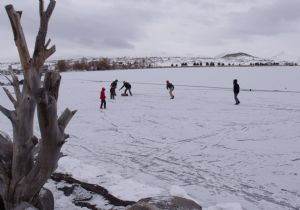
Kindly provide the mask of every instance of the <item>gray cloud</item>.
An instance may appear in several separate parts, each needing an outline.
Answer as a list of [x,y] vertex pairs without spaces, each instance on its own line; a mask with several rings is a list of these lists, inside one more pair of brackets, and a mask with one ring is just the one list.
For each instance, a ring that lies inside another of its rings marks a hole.
[[230,29],[239,34],[247,36],[258,35],[267,36],[271,36],[276,35],[282,33],[291,33],[299,31],[299,25],[300,15],[299,11],[300,7],[300,0],[287,0],[283,1],[277,0],[259,7],[253,7],[248,11],[244,13],[237,13],[229,15],[229,21]]
[[[298,58],[300,53],[295,46],[295,42],[299,44],[297,37],[299,37],[300,15],[297,10],[300,6],[300,0],[287,0],[283,1],[275,0],[171,0],[91,0],[87,1],[69,0],[57,1],[57,5],[49,26],[49,36],[57,46],[56,57],[87,56],[122,56],[131,55],[135,56],[160,55],[215,55],[225,51],[247,51],[255,54],[262,53],[261,55],[266,57],[272,51],[287,51],[293,57]],[[11,58],[16,59],[16,52],[8,19],[3,8],[5,4],[13,3],[16,9],[20,9],[24,11],[22,19],[23,27],[28,40],[28,45],[33,46],[38,26],[38,0],[21,1],[17,0],[0,0],[0,45],[6,48],[5,52],[0,50],[0,60]],[[269,51],[259,49],[263,46],[268,46]],[[276,43],[278,49],[272,47]]]
[[[133,46],[132,42],[141,39],[143,36],[143,29],[148,22],[155,16],[155,12],[150,11],[144,8],[148,5],[140,5],[140,8],[125,4],[121,4],[105,3],[106,5],[102,7],[101,3],[94,1],[93,6],[81,7],[81,10],[75,7],[74,12],[64,15],[67,10],[68,12],[68,7],[59,8],[56,15],[61,18],[54,19],[53,29],[57,34],[59,36],[82,44],[91,47],[118,48],[132,48]],[[91,42],[81,42],[81,40],[91,40]],[[74,31],[74,33],[70,33],[70,31]]]

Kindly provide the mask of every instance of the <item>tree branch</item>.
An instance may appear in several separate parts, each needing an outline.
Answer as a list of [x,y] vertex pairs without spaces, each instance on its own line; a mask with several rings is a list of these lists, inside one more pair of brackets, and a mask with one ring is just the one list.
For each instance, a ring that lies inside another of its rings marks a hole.
[[46,11],[46,15],[48,19],[50,18],[54,10],[56,2],[55,0],[50,0],[50,2]]
[[67,108],[61,115],[58,120],[58,124],[60,128],[60,129],[64,131],[70,121],[73,117],[77,111],[78,110],[72,111],[71,111]]
[[7,13],[10,20],[11,26],[14,34],[14,38],[19,54],[21,63],[24,70],[24,74],[27,75],[30,68],[30,62],[31,60],[27,46],[26,40],[24,35],[22,27],[20,21],[20,14],[13,9],[15,8],[11,5],[8,5],[4,8],[6,8]]
[[50,57],[55,51],[55,47],[53,47],[48,50],[47,47],[50,43],[45,43],[48,29],[48,24],[51,16],[54,10],[56,2],[55,0],[50,0],[50,2],[48,6],[46,11],[44,11],[44,0],[39,0],[40,4],[40,26],[38,34],[36,38],[35,48],[33,56],[34,64],[38,67],[37,70],[40,70],[46,59]]
[[16,109],[17,103],[16,99],[12,96],[12,95],[7,88],[3,87],[3,89],[10,100],[13,104]]
[[12,78],[12,85],[13,85],[16,97],[16,100],[19,101],[21,100],[21,94],[19,82],[18,77],[12,72],[14,71],[10,71],[10,74]]
[[44,59],[46,60],[56,52],[56,47],[54,44],[50,49],[46,49],[45,52]]
[[5,133],[0,131],[0,141],[5,142],[12,142],[9,136],[10,135],[8,135]]
[[46,49],[47,49],[51,41],[50,37],[44,47]]
[[20,20],[22,16],[22,14],[24,12],[21,11],[16,11],[19,16]]
[[39,8],[40,16],[41,18],[44,12],[44,1],[43,0],[39,0]]
[[14,124],[16,119],[15,112],[7,109],[1,105],[0,106],[0,111]]
[[8,76],[4,75],[6,79],[7,79],[11,86],[12,84],[13,86],[13,82]]
[[45,74],[44,83],[44,90],[48,92],[50,92],[48,93],[56,99],[54,100],[58,100],[59,87],[60,87],[61,76],[56,72],[48,72]]

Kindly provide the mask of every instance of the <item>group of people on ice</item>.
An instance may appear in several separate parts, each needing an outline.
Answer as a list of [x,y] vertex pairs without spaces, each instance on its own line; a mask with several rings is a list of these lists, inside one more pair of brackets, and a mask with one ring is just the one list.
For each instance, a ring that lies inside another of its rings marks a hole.
[[[240,91],[240,88],[236,78],[233,81],[233,86],[234,98],[236,103],[234,104],[236,105],[240,104],[238,97],[237,97]],[[125,89],[124,93],[121,94],[121,96],[128,96],[127,91],[129,92],[130,96],[132,96],[131,88],[131,84],[129,82],[123,81],[123,86],[118,90],[121,91],[124,87]],[[113,81],[110,86],[110,99],[115,99],[118,81],[117,79]],[[102,109],[102,108],[106,109],[106,100],[105,89],[104,86],[101,90],[100,95],[100,102],[101,100],[100,109]],[[173,84],[167,80],[166,83],[166,89],[169,91],[170,99],[174,99],[174,95],[173,93],[174,89],[175,89]]]
[[[125,89],[124,93],[120,94],[123,96],[128,96],[127,91],[129,92],[130,96],[132,96],[131,88],[131,84],[129,82],[123,81],[123,86],[118,90],[121,91],[124,87]],[[113,81],[110,86],[110,99],[115,99],[117,86],[118,82],[117,78],[116,80]],[[105,110],[106,108],[106,97],[105,90],[107,90],[103,87],[101,90],[100,95],[100,102],[101,100],[100,109],[104,108]]]
[[[131,88],[131,84],[129,82],[123,81],[123,85],[119,90],[119,91],[123,89],[125,86],[125,90],[123,94],[120,95],[124,96],[128,96],[127,91],[129,92],[130,96],[132,96]],[[118,82],[118,80],[116,80],[112,82],[110,86],[110,97],[111,99],[115,99],[116,94],[116,90]]]
[[[123,86],[118,90],[120,91],[124,88],[125,88],[124,93],[121,94],[121,96],[128,96],[127,91],[131,97],[132,95],[131,89],[131,85],[129,82],[123,81]],[[106,97],[105,90],[106,90],[103,86],[100,92],[100,99],[101,103],[100,105],[100,109],[106,109]],[[117,79],[113,81],[110,86],[110,99],[114,100],[116,95],[116,92],[118,81]],[[174,99],[173,90],[174,92],[174,85],[167,80],[166,83],[166,87],[168,91],[169,89],[170,98],[173,99]]]

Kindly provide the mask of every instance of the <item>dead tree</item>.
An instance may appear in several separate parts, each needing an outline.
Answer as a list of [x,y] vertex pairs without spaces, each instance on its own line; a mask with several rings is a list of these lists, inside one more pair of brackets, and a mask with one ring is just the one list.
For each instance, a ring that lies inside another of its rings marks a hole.
[[[56,168],[58,160],[61,156],[61,148],[68,137],[64,132],[67,125],[74,115],[76,111],[71,111],[67,108],[58,118],[57,113],[57,102],[61,78],[58,72],[47,72],[45,75],[43,85],[41,72],[45,61],[56,51],[55,46],[48,48],[51,40],[46,41],[49,20],[55,7],[56,1],[50,0],[46,9],[43,0],[39,0],[40,27],[36,39],[34,51],[32,57],[30,56],[21,24],[21,20],[22,12],[16,11],[12,5],[5,6],[9,18],[24,74],[24,83],[20,88],[18,79],[12,72],[10,81],[14,88],[14,95],[8,89],[3,89],[14,106],[14,110],[10,110],[0,105],[0,110],[11,122],[13,129],[13,136],[12,140],[6,135],[0,133],[0,206],[3,205],[4,210],[16,209],[21,210],[31,206],[42,210],[47,209],[53,209],[53,197],[51,192],[43,188],[44,185]],[[40,139],[34,136],[33,130],[34,122],[34,116],[37,109],[37,114],[41,137]]]

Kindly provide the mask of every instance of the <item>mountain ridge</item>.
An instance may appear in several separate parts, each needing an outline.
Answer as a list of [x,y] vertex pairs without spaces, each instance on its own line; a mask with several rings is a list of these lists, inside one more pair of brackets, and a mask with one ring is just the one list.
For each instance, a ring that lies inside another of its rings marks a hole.
[[256,57],[247,53],[241,52],[237,52],[239,53],[233,53],[227,54],[221,57],[222,58],[231,58],[242,57],[242,56],[254,58]]

